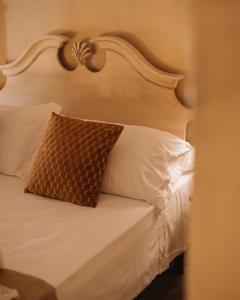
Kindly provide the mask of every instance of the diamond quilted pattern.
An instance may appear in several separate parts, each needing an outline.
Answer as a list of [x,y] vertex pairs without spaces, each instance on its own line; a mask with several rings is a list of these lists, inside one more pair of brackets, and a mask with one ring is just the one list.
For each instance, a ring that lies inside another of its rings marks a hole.
[[109,154],[123,130],[122,126],[113,124],[85,121],[75,118],[66,117],[53,113],[42,143],[32,169],[32,173],[25,191],[26,192],[70,202],[85,206],[96,207],[105,168]]

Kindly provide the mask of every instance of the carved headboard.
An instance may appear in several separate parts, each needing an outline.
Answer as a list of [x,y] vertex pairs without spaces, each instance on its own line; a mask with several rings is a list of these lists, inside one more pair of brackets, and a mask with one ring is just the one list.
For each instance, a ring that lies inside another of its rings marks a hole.
[[[0,66],[0,70],[6,77],[6,84],[0,92],[0,103],[8,105],[22,105],[55,102],[62,106],[64,114],[90,119],[146,126],[168,131],[180,137],[185,138],[187,125],[189,121],[193,119],[193,112],[181,104],[176,97],[175,91],[178,81],[182,79],[182,75],[167,73],[155,67],[132,45],[122,38],[110,36],[104,36],[97,38],[73,43],[68,37],[60,35],[50,35],[42,38],[34,43],[15,61],[9,64]],[[71,45],[72,53],[76,62],[76,68],[70,70],[64,66],[61,56],[62,48],[67,45]],[[94,51],[96,47],[105,52],[105,66],[100,70],[93,70],[89,63],[94,56]]]

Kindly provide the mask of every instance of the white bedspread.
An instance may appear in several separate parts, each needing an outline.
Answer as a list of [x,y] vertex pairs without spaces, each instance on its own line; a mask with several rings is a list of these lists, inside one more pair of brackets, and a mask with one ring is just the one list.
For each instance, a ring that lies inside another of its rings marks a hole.
[[186,240],[185,229],[186,218],[191,182],[191,176],[185,176],[179,183],[167,207],[161,214],[146,202],[110,195],[101,194],[98,206],[94,209],[23,193],[25,183],[20,179],[0,175],[0,248],[3,253],[5,267],[11,269],[38,277],[53,285],[56,289],[59,300],[90,300],[94,299],[115,300],[131,300],[161,271],[165,270],[170,262],[177,254],[185,249]]

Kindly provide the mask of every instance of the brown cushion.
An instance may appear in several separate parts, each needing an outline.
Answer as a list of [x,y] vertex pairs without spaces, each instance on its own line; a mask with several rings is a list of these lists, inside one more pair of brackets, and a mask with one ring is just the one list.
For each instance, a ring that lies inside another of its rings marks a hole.
[[97,203],[99,193],[107,161],[110,151],[115,144],[124,127],[118,125],[80,120],[81,119],[66,117],[53,113],[46,132],[40,149],[33,166],[31,176],[25,191],[39,195],[75,203],[81,205],[95,207]]

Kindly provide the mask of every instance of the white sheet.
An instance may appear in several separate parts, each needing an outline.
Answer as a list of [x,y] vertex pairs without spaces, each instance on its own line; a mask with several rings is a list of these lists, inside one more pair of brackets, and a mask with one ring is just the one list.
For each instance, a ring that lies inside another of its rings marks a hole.
[[146,202],[111,195],[101,194],[98,206],[94,209],[23,193],[24,183],[21,179],[0,175],[0,247],[3,253],[5,267],[41,278],[53,285],[56,289],[59,300],[77,300],[81,299],[128,300],[132,299],[149,284],[156,275],[166,269],[169,263],[177,254],[185,249],[185,226],[191,182],[191,176],[186,176],[181,179],[167,207],[161,214],[152,206]]

